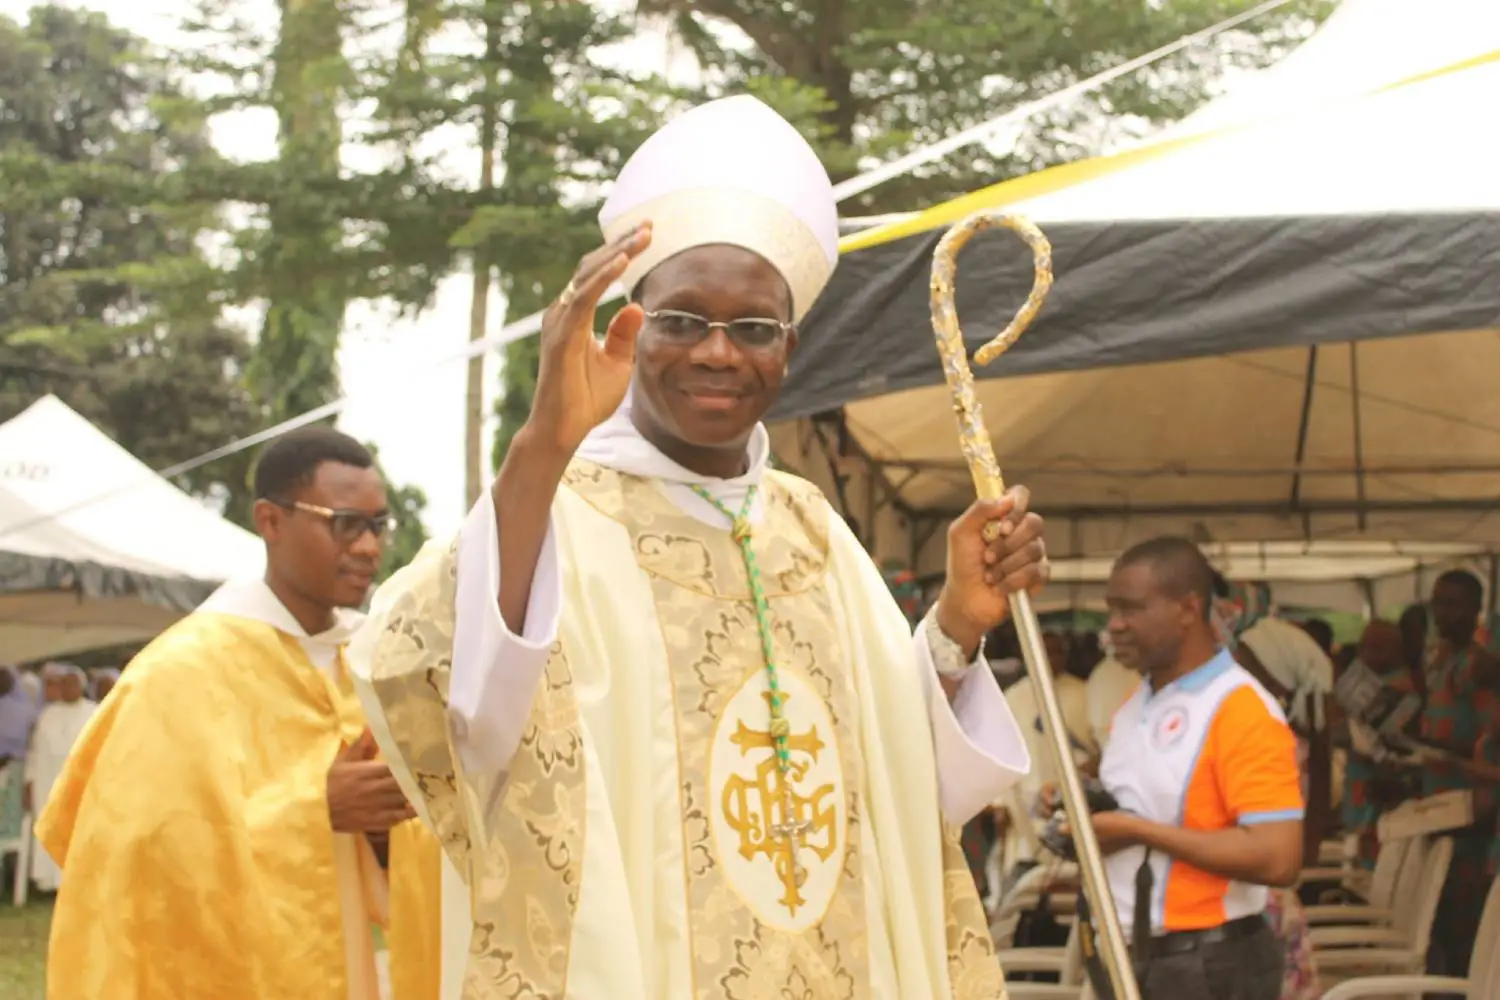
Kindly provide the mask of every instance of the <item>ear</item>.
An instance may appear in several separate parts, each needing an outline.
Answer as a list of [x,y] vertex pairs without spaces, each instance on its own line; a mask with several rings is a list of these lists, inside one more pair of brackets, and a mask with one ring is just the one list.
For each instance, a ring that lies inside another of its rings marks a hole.
[[799,342],[799,336],[797,328],[794,326],[788,331],[785,342],[787,359],[789,359],[796,349]]
[[1198,623],[1211,620],[1211,616],[1205,615],[1205,607],[1200,597],[1194,593],[1189,593],[1183,598],[1182,607],[1189,622]]
[[279,536],[284,512],[282,508],[266,499],[257,499],[254,503],[252,510],[252,519],[256,532],[267,542],[273,541]]

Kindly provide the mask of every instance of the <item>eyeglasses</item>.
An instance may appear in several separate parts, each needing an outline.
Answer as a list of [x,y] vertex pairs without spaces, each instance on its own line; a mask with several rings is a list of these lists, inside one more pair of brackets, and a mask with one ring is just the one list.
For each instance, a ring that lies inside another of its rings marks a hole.
[[300,501],[272,501],[285,509],[301,511],[319,517],[325,521],[335,539],[345,546],[353,546],[368,532],[374,535],[377,541],[383,544],[391,538],[397,525],[396,519],[387,513],[369,515],[358,511],[333,509]]
[[685,345],[693,345],[705,340],[713,329],[723,329],[729,338],[743,349],[754,351],[766,350],[776,345],[794,328],[792,324],[769,318],[744,318],[726,322],[714,321],[693,313],[668,309],[645,311],[646,317],[661,337]]

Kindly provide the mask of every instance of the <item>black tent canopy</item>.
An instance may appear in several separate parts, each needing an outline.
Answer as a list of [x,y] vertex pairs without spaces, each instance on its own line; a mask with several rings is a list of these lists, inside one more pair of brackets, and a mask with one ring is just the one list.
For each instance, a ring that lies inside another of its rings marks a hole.
[[[1378,88],[1355,72],[1323,73],[1328,80],[1365,89],[1322,99],[1268,101],[1239,119],[1206,111],[1156,144],[1004,183],[849,239],[833,282],[806,322],[772,429],[778,458],[837,497],[877,555],[903,558],[923,573],[941,569],[941,525],[972,498],[931,333],[927,289],[932,252],[943,228],[979,207],[1006,207],[1038,221],[1053,242],[1057,283],[1039,322],[1004,359],[980,373],[979,393],[1007,475],[1028,484],[1049,521],[1056,555],[1106,555],[1148,534],[1172,531],[1219,543],[1355,539],[1500,546],[1500,392],[1500,187],[1493,170],[1500,139],[1473,124],[1467,108],[1500,104],[1500,18],[1483,4],[1460,5],[1482,21],[1486,32],[1435,24],[1429,34],[1452,59]],[[961,259],[959,311],[972,348],[998,331],[1026,295],[1032,263],[1023,245],[1003,232],[977,238]],[[1293,59],[1355,23],[1354,14],[1393,10],[1388,0],[1347,0],[1322,31],[1287,60],[1293,82],[1314,78]],[[1395,56],[1365,39],[1347,46],[1376,73]],[[1382,24],[1393,39],[1411,35]]]

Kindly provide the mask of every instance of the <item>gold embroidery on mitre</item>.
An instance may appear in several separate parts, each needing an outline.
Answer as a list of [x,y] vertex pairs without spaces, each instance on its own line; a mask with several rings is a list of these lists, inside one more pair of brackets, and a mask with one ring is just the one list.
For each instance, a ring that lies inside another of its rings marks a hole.
[[783,704],[789,729],[789,795],[775,761],[773,738],[766,724],[768,695],[762,675],[752,675],[726,706],[710,747],[709,788],[718,789],[718,808],[711,820],[719,859],[732,886],[764,923],[783,931],[800,932],[820,922],[840,882],[847,839],[847,798],[832,721],[821,701],[795,672],[782,672]]

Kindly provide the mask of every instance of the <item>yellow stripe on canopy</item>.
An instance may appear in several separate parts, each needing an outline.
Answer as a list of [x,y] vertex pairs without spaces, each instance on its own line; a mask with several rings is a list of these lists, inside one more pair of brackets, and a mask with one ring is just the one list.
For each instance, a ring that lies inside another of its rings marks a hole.
[[[908,236],[953,224],[979,210],[1003,207],[1046,195],[1163,157],[1185,147],[1219,136],[1273,124],[1276,118],[1255,120],[1168,139],[1120,152],[1059,165],[995,184],[941,203],[908,218],[845,236],[839,242],[839,252],[844,254],[888,243]],[[1408,77],[1352,98],[1357,100],[1439,78],[1500,60],[1500,49],[1437,69]]]
[[1055,166],[989,186],[942,203],[908,218],[843,237],[838,245],[841,254],[890,242],[907,236],[952,224],[981,209],[994,208],[1046,195],[1165,155],[1216,133],[1205,133],[1160,142],[1107,156],[1095,157]]

